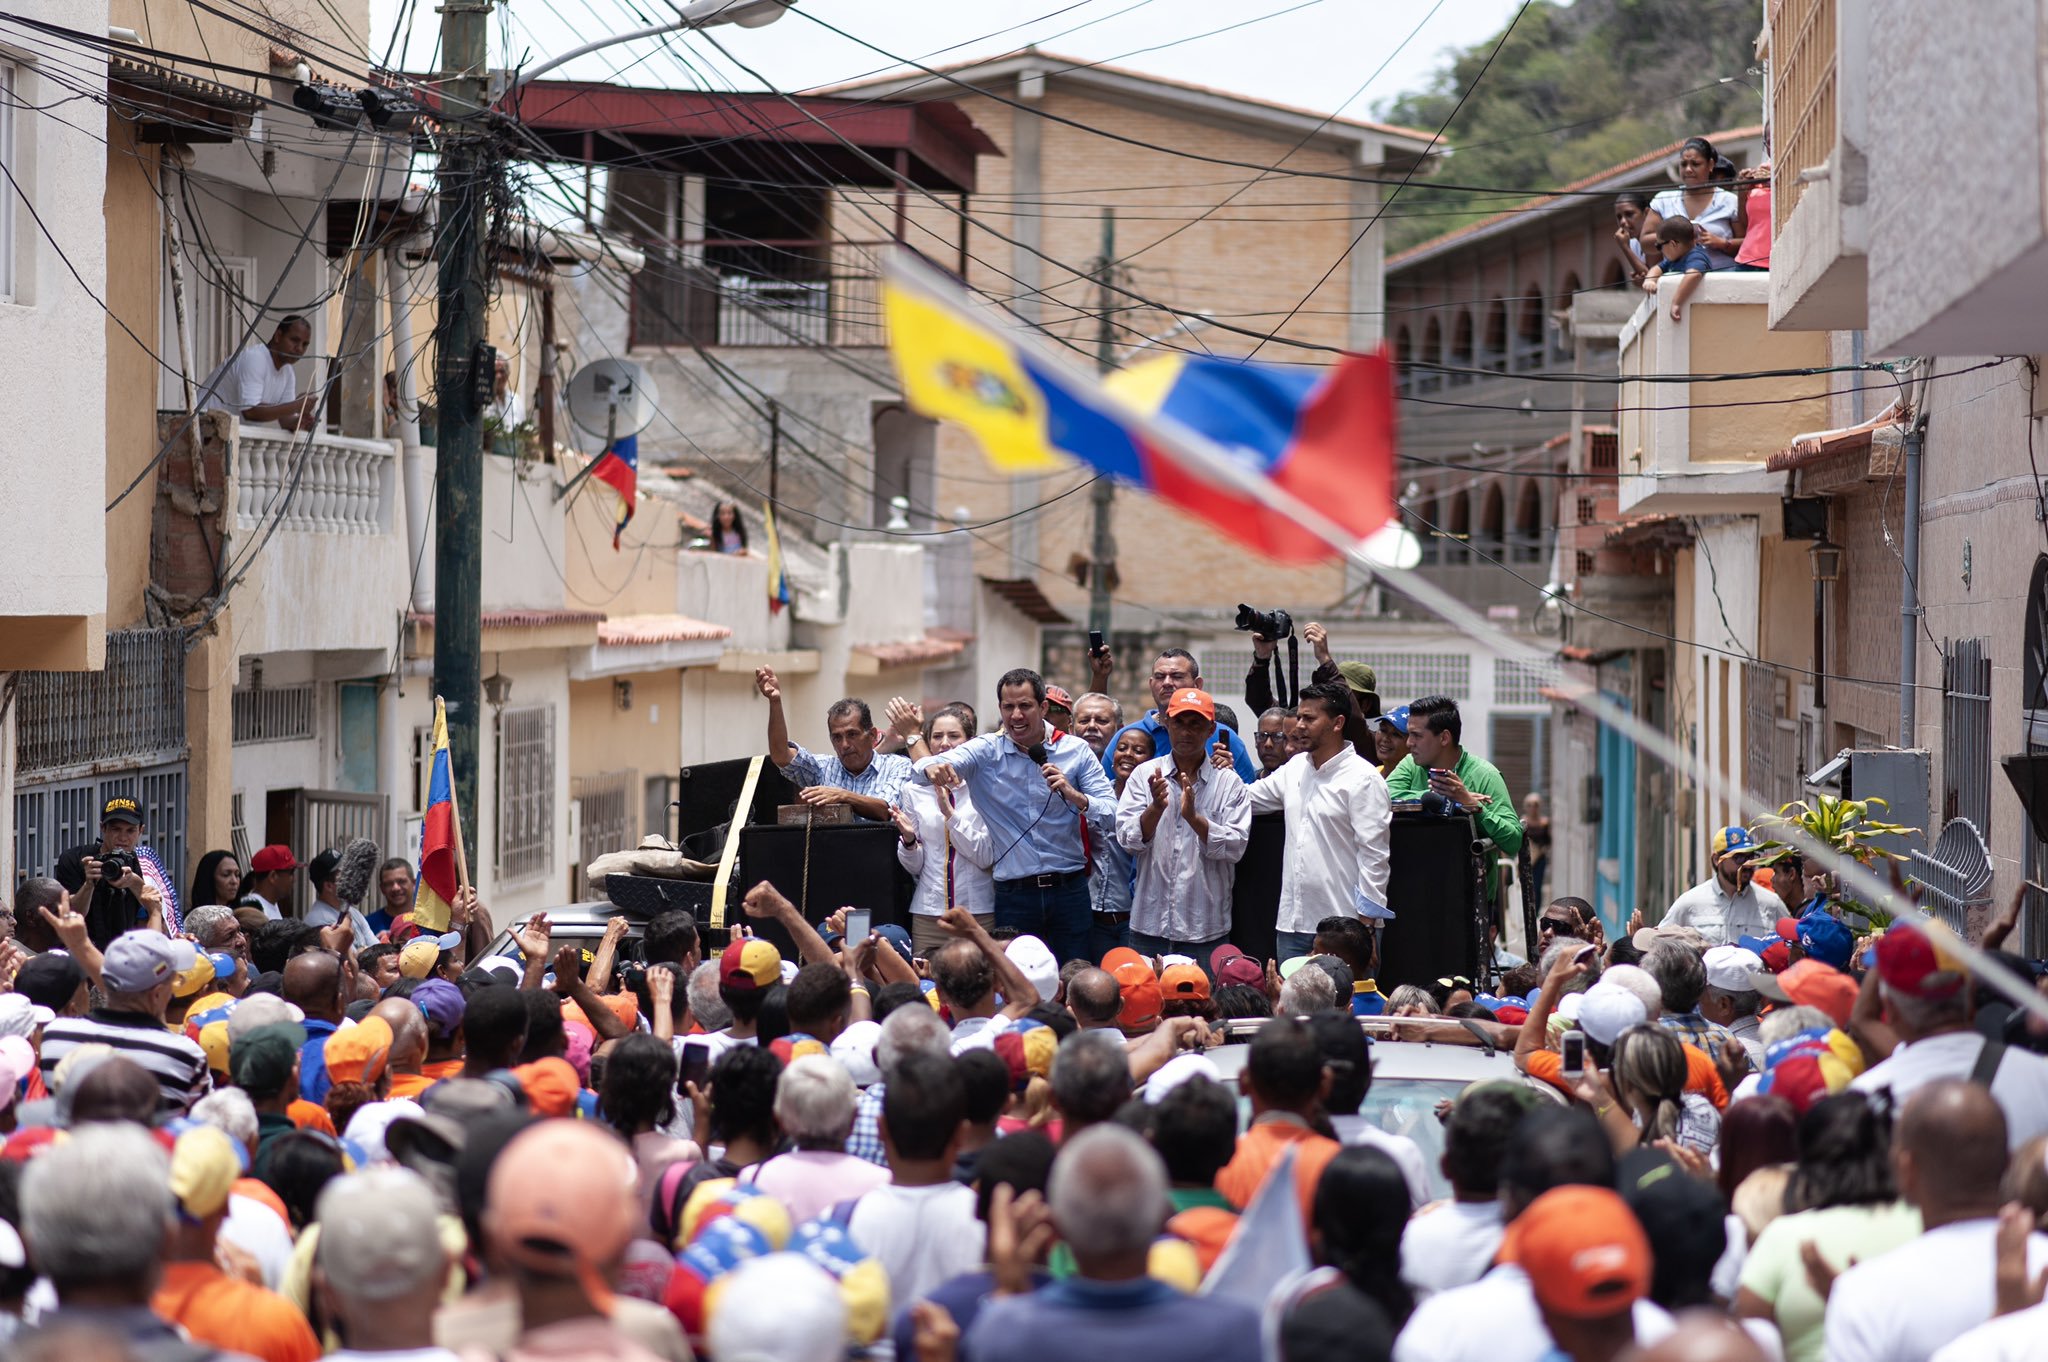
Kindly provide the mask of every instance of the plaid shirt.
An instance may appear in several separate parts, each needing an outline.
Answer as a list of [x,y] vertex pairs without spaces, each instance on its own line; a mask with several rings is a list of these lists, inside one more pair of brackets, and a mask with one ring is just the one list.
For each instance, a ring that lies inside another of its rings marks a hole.
[[792,743],[792,756],[783,772],[798,789],[822,785],[877,799],[892,806],[899,803],[901,787],[913,777],[912,765],[907,758],[896,754],[876,753],[860,773],[848,772],[835,755],[814,753],[798,744]]
[[881,1137],[881,1118],[885,1084],[878,1081],[861,1091],[857,1101],[855,1119],[846,1147],[846,1152],[876,1165],[887,1167],[887,1160]]
[[1658,1018],[1659,1024],[1680,1034],[1683,1040],[1712,1059],[1720,1047],[1733,1041],[1734,1037],[1724,1026],[1707,1021],[1697,1010],[1684,1014],[1664,1014]]

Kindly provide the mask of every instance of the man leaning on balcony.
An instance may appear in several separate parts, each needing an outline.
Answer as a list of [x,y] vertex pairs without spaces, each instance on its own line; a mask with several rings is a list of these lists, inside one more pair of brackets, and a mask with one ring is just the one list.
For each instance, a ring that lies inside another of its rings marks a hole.
[[828,732],[834,750],[830,756],[815,754],[789,739],[778,680],[772,668],[757,668],[756,689],[769,703],[768,756],[798,788],[799,799],[810,805],[847,804],[859,818],[874,821],[889,820],[902,788],[913,775],[911,762],[902,755],[875,752],[879,735],[872,722],[870,706],[855,697],[838,700],[827,711]]
[[311,340],[311,326],[305,317],[294,314],[281,319],[268,342],[253,342],[224,362],[205,381],[200,391],[199,411],[226,410],[236,413],[244,423],[273,422],[288,430],[310,430],[317,421],[317,396],[297,397],[294,364],[305,355]]

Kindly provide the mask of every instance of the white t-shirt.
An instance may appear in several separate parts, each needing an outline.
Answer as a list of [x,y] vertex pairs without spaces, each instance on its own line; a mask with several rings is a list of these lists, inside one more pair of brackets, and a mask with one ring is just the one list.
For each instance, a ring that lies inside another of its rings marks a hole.
[[[1985,1042],[1973,1029],[1931,1036],[1898,1046],[1888,1058],[1852,1080],[1851,1088],[1870,1094],[1888,1088],[1899,1105],[1922,1086],[1938,1079],[1969,1079]],[[2037,1135],[2048,1134],[2048,1058],[2008,1047],[1992,1080],[1991,1091],[2007,1120],[2009,1148],[2015,1149]]]
[[[1740,206],[1733,192],[1722,187],[1714,189],[1708,208],[1696,218],[1687,213],[1682,189],[1672,187],[1653,196],[1650,210],[1663,218],[1686,215],[1699,232],[1722,236],[1732,235]],[[1734,263],[1734,256],[1709,249],[1708,253],[1713,269],[1726,269]]]
[[991,1048],[997,1035],[1011,1028],[1013,1020],[1003,1013],[992,1017],[965,1017],[954,1025],[951,1032],[951,1052],[957,1055],[974,1048]]
[[[1931,1229],[1900,1247],[1841,1273],[1833,1283],[1825,1314],[1824,1355],[1828,1362],[1927,1362],[1937,1349],[1993,1317],[1995,1306],[1996,1218],[1979,1218]],[[2037,1274],[2048,1262],[2048,1236],[2030,1236],[2029,1271]]]
[[[1394,1342],[1394,1362],[1541,1362],[1553,1353],[1552,1338],[1543,1322],[1524,1270],[1514,1265],[1500,1265],[1473,1284],[1438,1293],[1421,1302]],[[1644,1299],[1632,1308],[1637,1344],[1648,1346],[1670,1335],[1676,1327],[1667,1311]]]
[[1971,1330],[1934,1353],[1932,1362],[2038,1362],[2048,1354],[2048,1303],[1993,1319]]
[[900,1307],[921,1298],[952,1277],[977,1269],[985,1260],[985,1228],[976,1216],[976,1193],[964,1184],[950,1183],[917,1187],[881,1186],[862,1197],[849,1218],[847,1229],[858,1245],[882,1262],[891,1283],[890,1299]]
[[293,365],[276,366],[266,343],[255,342],[222,363],[200,386],[205,395],[198,408],[202,411],[225,409],[239,414],[251,407],[272,405],[291,401],[296,395],[296,379]]
[[263,1285],[273,1291],[281,1290],[290,1266],[294,1245],[290,1229],[271,1207],[254,1198],[231,1193],[226,1217],[219,1232],[221,1239],[250,1254],[257,1261],[264,1278]]
[[1383,1131],[1363,1115],[1332,1115],[1331,1123],[1342,1145],[1374,1147],[1389,1155],[1401,1171],[1409,1189],[1412,1210],[1426,1205],[1432,1198],[1426,1164],[1420,1149],[1411,1138]]
[[1401,1276],[1419,1299],[1479,1281],[1492,1264],[1504,1234],[1503,1210],[1497,1199],[1483,1202],[1441,1201],[1419,1210],[1406,1225],[1401,1242]]

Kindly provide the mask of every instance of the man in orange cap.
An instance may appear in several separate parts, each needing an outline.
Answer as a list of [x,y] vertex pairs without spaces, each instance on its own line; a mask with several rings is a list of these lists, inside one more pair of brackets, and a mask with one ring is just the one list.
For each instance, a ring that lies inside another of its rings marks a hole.
[[487,1258],[510,1276],[518,1292],[523,1329],[516,1352],[551,1357],[608,1357],[624,1362],[655,1362],[654,1355],[628,1337],[611,1319],[614,1300],[610,1278],[644,1219],[635,1197],[636,1167],[625,1145],[606,1130],[586,1122],[549,1119],[527,1129],[508,1143],[491,1170],[482,1220]]
[[1252,808],[1243,782],[1233,770],[1216,768],[1205,745],[1216,726],[1214,699],[1199,688],[1180,688],[1164,704],[1170,751],[1140,765],[1127,781],[1118,805],[1115,836],[1136,862],[1129,938],[1136,949],[1150,955],[1177,953],[1205,959],[1230,931],[1234,873],[1248,842]]
[[1648,1293],[1652,1267],[1648,1238],[1623,1199],[1609,1188],[1564,1185],[1538,1196],[1511,1225],[1502,1248],[1502,1260],[1518,1264],[1528,1277],[1539,1311],[1559,1351],[1574,1362],[1612,1362],[1637,1344],[1632,1307]]

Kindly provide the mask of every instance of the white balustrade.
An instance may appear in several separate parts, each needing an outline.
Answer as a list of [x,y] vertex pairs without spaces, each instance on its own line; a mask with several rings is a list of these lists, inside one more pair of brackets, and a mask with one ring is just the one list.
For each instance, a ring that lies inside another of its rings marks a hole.
[[292,433],[268,426],[244,426],[240,431],[239,464],[236,470],[238,525],[244,529],[262,528],[277,518],[279,530],[348,535],[377,535],[389,532],[397,458],[395,447],[387,442],[319,434]]

